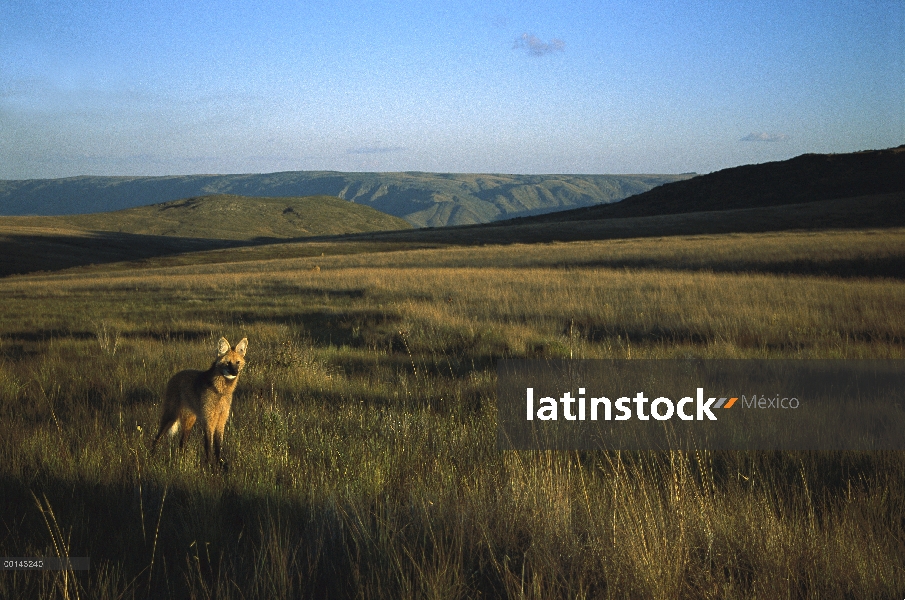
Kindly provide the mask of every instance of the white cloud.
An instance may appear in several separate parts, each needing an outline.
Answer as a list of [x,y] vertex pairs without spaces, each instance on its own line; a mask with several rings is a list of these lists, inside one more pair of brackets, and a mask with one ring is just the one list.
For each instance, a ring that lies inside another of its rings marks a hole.
[[740,141],[755,142],[773,142],[782,141],[788,139],[788,136],[784,134],[780,134],[763,132],[753,132],[741,138]]
[[556,52],[560,52],[564,50],[565,44],[562,40],[555,38],[551,39],[550,42],[545,42],[533,34],[525,33],[516,39],[513,49],[523,49],[530,55],[538,57]]
[[406,147],[390,146],[367,146],[363,147],[351,148],[346,151],[347,154],[381,154],[399,152],[406,150]]

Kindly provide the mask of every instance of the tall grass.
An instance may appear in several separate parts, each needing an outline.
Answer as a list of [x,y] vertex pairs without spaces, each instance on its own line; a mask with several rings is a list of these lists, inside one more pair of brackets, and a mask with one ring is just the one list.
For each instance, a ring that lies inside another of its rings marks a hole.
[[[549,246],[428,250],[108,272],[100,270],[5,279],[0,288],[0,556],[51,556],[61,551],[92,558],[92,571],[64,573],[6,572],[0,575],[2,597],[197,598],[393,597],[814,598],[896,597],[905,587],[905,466],[900,453],[608,453],[498,452],[495,446],[494,359],[525,356],[622,357],[904,357],[905,283],[901,279],[801,274],[805,262],[818,273],[844,263],[895,260],[903,255],[902,235],[828,232],[804,242],[793,236],[736,236]],[[251,341],[224,442],[231,469],[225,474],[204,469],[198,434],[182,454],[169,443],[152,458],[147,451],[157,423],[160,392],[172,372],[209,365],[219,336]],[[743,257],[725,249],[749,244]]]

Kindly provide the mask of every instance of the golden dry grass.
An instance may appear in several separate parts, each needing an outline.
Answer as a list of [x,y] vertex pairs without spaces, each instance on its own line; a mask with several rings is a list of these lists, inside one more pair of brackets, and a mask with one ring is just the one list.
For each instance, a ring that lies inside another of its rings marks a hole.
[[[896,264],[905,254],[903,230],[741,235],[372,252],[303,257],[108,271],[101,268],[0,279],[0,508],[5,515],[0,554],[47,553],[51,539],[29,493],[45,494],[75,555],[92,555],[92,571],[64,584],[90,597],[384,597],[817,598],[894,597],[905,585],[905,471],[900,453],[616,453],[498,452],[495,447],[494,360],[501,357],[792,357],[903,358],[905,351],[905,278],[858,277],[851,265]],[[242,375],[224,445],[233,468],[225,475],[200,472],[197,437],[185,455],[147,456],[148,432],[155,427],[160,389],[176,369],[205,366],[219,336],[249,339],[248,367]],[[3,575],[0,595],[61,596],[62,581],[46,574]]]

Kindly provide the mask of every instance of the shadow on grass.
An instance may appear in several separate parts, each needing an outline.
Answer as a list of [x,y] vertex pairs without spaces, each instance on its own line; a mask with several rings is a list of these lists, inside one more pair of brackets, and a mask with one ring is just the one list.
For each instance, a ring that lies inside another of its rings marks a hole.
[[[237,585],[247,591],[264,582],[264,590],[277,584],[293,592],[287,597],[349,597],[349,540],[336,512],[328,506],[236,493],[220,474],[198,474],[204,481],[200,491],[152,482],[117,484],[64,480],[36,472],[28,483],[9,476],[0,477],[0,555],[32,558],[55,556],[51,534],[31,493],[50,507],[73,557],[90,557],[92,570],[73,573],[90,598],[98,596],[112,573],[120,574],[112,586],[121,591],[132,590],[139,597],[188,597],[201,586],[222,593]],[[37,591],[56,575],[52,572],[18,572],[17,597],[37,597]],[[291,569],[291,580],[277,581],[280,567]]]
[[122,337],[136,339],[152,339],[158,341],[180,341],[191,342],[208,339],[212,338],[212,333],[210,330],[188,329],[180,330],[153,331],[140,331],[124,332],[120,334]]
[[277,281],[256,284],[254,291],[261,296],[270,297],[280,297],[287,296],[295,298],[322,298],[330,300],[347,299],[361,299],[366,296],[367,290],[362,288],[344,289],[334,289],[323,287],[316,287],[301,285],[295,285],[285,282]]
[[[490,562],[520,561],[532,544],[531,516],[506,520],[492,504],[482,511],[463,511],[454,498],[428,510],[409,494],[410,477],[388,480],[386,492],[378,496],[282,490],[278,475],[268,489],[241,491],[241,477],[201,472],[179,484],[146,479],[112,483],[57,477],[40,468],[26,478],[0,474],[0,555],[12,557],[54,557],[52,535],[37,503],[53,516],[71,557],[90,557],[92,570],[73,574],[87,597],[195,597],[263,597],[360,597],[364,591],[377,597],[401,597],[400,581],[420,577],[407,559],[440,557],[456,546],[461,549],[450,566],[464,573],[472,596],[502,597],[506,588]],[[817,525],[837,517],[838,506],[847,495],[868,494],[884,481],[900,479],[901,453],[813,452],[725,452],[697,454],[688,459],[705,461],[692,471],[711,473],[717,489],[735,496],[744,507],[746,497],[761,497],[760,486],[776,490],[774,509],[784,515],[810,510]],[[624,452],[619,454],[583,453],[576,459],[590,470],[610,471],[614,460],[626,466],[617,469],[623,476],[651,486],[668,485],[673,457],[667,453]],[[19,572],[1,582],[13,597],[34,597],[56,574],[49,572]],[[751,572],[743,551],[735,549],[731,566],[733,579]],[[876,526],[900,530],[896,516],[876,514]],[[598,571],[596,585],[607,585]],[[893,507],[902,496],[894,489]]]
[[691,272],[704,270],[719,273],[758,273],[776,275],[824,276],[846,278],[882,278],[905,279],[905,255],[897,256],[843,259],[763,260],[728,260],[723,263],[717,262],[681,264],[674,261],[645,258],[624,258],[609,260],[599,260],[573,263],[575,267],[618,269],[649,269]]
[[[382,369],[413,374],[416,368],[422,375],[451,380],[458,380],[472,373],[495,369],[496,362],[501,358],[512,356],[510,352],[485,352],[464,357],[434,353],[420,355],[410,355],[402,348],[394,348],[394,353],[381,356],[380,365]],[[349,356],[336,363],[348,377],[371,376],[375,370],[374,360]]]
[[76,331],[64,329],[39,329],[25,332],[16,332],[4,335],[4,340],[19,342],[45,342],[49,340],[67,338],[80,340],[97,339],[97,333],[89,331]]
[[0,230],[0,252],[5,258],[0,265],[0,277],[16,274],[44,271],[53,271],[73,267],[163,257],[192,252],[262,245],[288,241],[280,238],[257,238],[249,240],[234,240],[191,238],[111,232],[91,232],[84,235],[39,235],[16,233],[5,233]]
[[[246,313],[235,315],[236,320],[247,325],[252,325],[262,323],[287,325],[298,328],[316,344],[320,346],[332,345],[337,346],[364,347],[393,335],[396,330],[394,326],[402,322],[403,317],[398,313],[374,309],[358,309],[337,311],[325,310],[269,315]],[[357,294],[358,290],[345,290],[329,291],[325,293],[346,294]]]
[[[592,342],[598,343],[607,340],[621,339],[631,343],[658,343],[707,345],[716,341],[720,338],[717,333],[704,332],[688,327],[667,327],[660,325],[652,325],[648,327],[626,325],[613,322],[604,322],[592,319],[579,319],[564,323],[561,330],[564,335],[569,335],[571,331]],[[842,333],[850,342],[879,343],[893,345],[905,345],[905,337],[888,332],[853,329]],[[796,349],[801,348],[801,343],[788,340],[778,343],[767,340],[761,336],[752,336],[748,339],[740,333],[736,342],[743,345],[747,342],[755,343],[771,350]]]

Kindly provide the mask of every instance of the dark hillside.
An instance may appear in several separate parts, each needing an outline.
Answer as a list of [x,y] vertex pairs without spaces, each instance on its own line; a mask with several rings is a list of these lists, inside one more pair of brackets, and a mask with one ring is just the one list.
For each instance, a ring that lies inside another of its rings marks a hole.
[[905,145],[893,149],[829,155],[807,154],[785,161],[736,167],[661,186],[613,204],[566,211],[525,220],[533,222],[621,218],[800,204],[816,201],[893,193],[905,191]]

